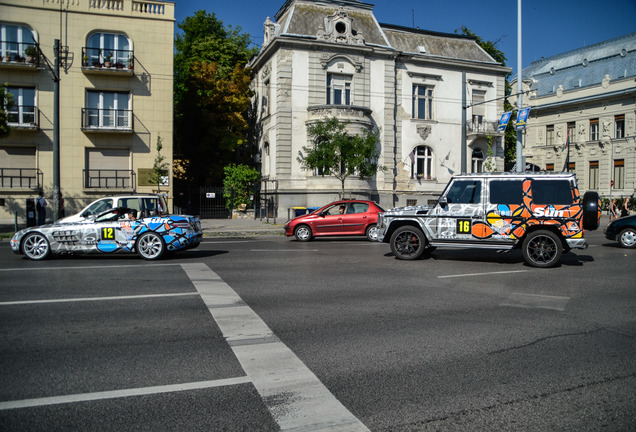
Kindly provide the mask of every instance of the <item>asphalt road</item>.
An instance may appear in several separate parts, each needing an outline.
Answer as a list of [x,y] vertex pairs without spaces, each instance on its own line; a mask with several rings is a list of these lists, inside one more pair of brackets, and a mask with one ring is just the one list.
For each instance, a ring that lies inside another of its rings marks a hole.
[[301,243],[284,238],[206,239],[199,248],[151,264],[136,257],[67,257],[32,263],[12,254],[6,241],[0,244],[0,431],[194,431],[347,430],[402,431],[582,430],[636,431],[636,326],[635,251],[618,248],[598,231],[587,233],[591,248],[566,254],[557,268],[535,269],[525,265],[519,251],[503,255],[493,251],[437,250],[431,259],[409,262],[392,258],[389,246],[356,238]]

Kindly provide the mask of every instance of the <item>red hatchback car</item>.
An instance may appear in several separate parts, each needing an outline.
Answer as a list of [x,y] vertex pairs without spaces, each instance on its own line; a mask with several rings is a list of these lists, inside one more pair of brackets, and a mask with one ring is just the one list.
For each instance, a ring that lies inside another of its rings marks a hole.
[[345,235],[356,236],[366,236],[370,241],[375,241],[377,237],[376,225],[379,213],[385,211],[373,201],[357,200],[340,200],[327,205],[306,215],[299,216],[287,222],[284,227],[286,237],[294,236],[299,241],[310,241],[313,237],[326,236],[341,236]]

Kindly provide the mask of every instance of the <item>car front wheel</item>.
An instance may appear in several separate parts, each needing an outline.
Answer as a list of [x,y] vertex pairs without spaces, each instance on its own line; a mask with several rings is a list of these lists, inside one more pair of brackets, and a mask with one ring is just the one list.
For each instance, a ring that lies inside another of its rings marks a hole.
[[298,241],[302,241],[305,242],[311,240],[313,235],[310,227],[306,225],[300,225],[295,229],[294,233],[295,237]]
[[636,248],[636,230],[632,228],[627,228],[622,231],[619,235],[618,240],[621,247],[626,248]]
[[42,260],[48,257],[50,253],[50,246],[48,241],[44,235],[40,233],[31,233],[23,240],[22,250],[25,256],[32,260]]
[[530,266],[542,268],[548,268],[554,266],[560,260],[563,249],[562,243],[557,235],[550,231],[542,230],[529,233],[522,245],[522,251],[524,259]]
[[141,235],[136,242],[136,247],[137,251],[141,257],[147,260],[156,260],[162,257],[165,252],[166,248],[164,241],[159,235],[153,232],[148,232]]
[[397,259],[404,260],[414,260],[420,258],[424,253],[427,246],[427,241],[422,231],[418,228],[409,225],[398,228],[392,235],[390,241],[391,250]]

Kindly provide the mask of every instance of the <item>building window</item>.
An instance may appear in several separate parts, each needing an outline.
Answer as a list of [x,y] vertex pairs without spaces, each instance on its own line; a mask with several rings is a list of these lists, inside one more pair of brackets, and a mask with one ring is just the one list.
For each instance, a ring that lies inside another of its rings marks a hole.
[[589,166],[589,189],[595,190],[598,189],[599,179],[599,162],[597,161],[590,161]]
[[34,45],[35,39],[32,31],[29,27],[0,23],[0,48],[2,60],[7,61],[17,61],[26,57],[25,52],[26,48],[31,45]]
[[0,147],[0,188],[9,188],[28,189],[35,190],[41,187],[42,183],[42,172],[36,168],[36,151],[35,147]]
[[410,155],[412,155],[411,178],[423,179],[424,180],[429,180],[433,178],[432,167],[433,157],[431,148],[427,146],[417,146]]
[[478,173],[483,172],[484,154],[482,150],[480,149],[474,149],[472,153],[472,172],[474,173]]
[[553,172],[554,170],[554,163],[547,163],[546,166],[546,171]]
[[84,53],[83,66],[100,66],[106,62],[110,62],[113,65],[120,64],[126,67],[131,66],[133,62],[133,53],[129,39],[125,36],[121,34],[111,33],[92,33],[87,40],[87,46]]
[[568,162],[567,168],[568,166],[568,172],[575,172],[576,170],[576,163],[574,162]]
[[617,139],[624,138],[625,136],[625,116],[623,115],[616,115],[615,118],[615,138]]
[[546,146],[550,146],[554,145],[554,125],[547,125],[546,128]]
[[568,121],[567,126],[566,142],[569,140],[570,143],[574,142],[576,134],[575,133],[576,126],[576,122],[569,122]]
[[599,120],[598,118],[596,119],[591,119],[590,122],[590,138],[589,136],[590,141],[595,141],[599,140]]
[[87,91],[87,107],[84,114],[83,122],[83,128],[100,128],[132,130],[132,113],[129,108],[130,104],[130,96],[128,92],[115,92]]
[[424,85],[414,84],[413,87],[413,98],[412,102],[413,118],[430,120],[433,119],[433,87]]
[[348,75],[328,74],[327,77],[327,105],[351,105],[351,85],[352,77]]
[[624,159],[614,160],[614,178],[613,176],[614,184],[615,189],[623,189],[624,187],[625,174],[624,167]]
[[7,121],[9,124],[26,126],[34,125],[36,124],[35,93],[35,88],[11,87],[7,87],[7,93],[11,95],[12,99],[12,103],[7,108]]
[[271,100],[271,89],[270,80],[266,80],[264,84],[264,94],[262,102],[262,106],[263,112],[265,116],[270,115],[271,111],[271,106],[270,108]]
[[131,189],[135,187],[134,180],[134,172],[130,170],[130,151],[126,149],[88,149],[86,155],[85,188],[126,189]]
[[472,130],[478,132],[484,132],[485,103],[486,91],[473,90],[472,95]]

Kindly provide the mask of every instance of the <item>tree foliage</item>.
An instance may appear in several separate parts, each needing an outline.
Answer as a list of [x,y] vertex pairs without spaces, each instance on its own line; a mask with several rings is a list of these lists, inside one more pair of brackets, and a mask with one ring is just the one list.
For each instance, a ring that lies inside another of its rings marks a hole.
[[[483,49],[496,61],[505,66],[507,59],[504,53],[496,47],[501,39],[494,42],[490,41],[486,41],[463,25],[460,29],[462,34],[476,39],[476,43]],[[516,161],[516,147],[517,133],[511,120],[506,127],[504,139],[505,162],[508,163]],[[516,118],[516,109],[509,101],[507,97],[504,101],[504,112],[512,112],[511,119]],[[509,81],[510,73],[505,80],[505,95],[510,97],[512,90]]]
[[149,176],[149,182],[157,185],[158,190],[160,190],[161,185],[164,181],[165,177],[169,175],[169,170],[168,172],[169,164],[165,161],[166,157],[161,154],[163,147],[163,141],[160,135],[158,135],[156,145],[157,155],[155,158],[152,170]]
[[223,179],[224,190],[223,194],[229,208],[231,202],[235,208],[242,204],[251,209],[253,202],[252,197],[253,197],[255,185],[260,181],[260,173],[255,169],[243,164],[231,164],[224,167],[224,181]]
[[321,175],[330,175],[341,181],[341,198],[345,197],[345,181],[348,177],[356,175],[361,179],[370,178],[385,167],[378,166],[378,158],[380,154],[379,145],[379,131],[365,130],[362,135],[352,135],[346,132],[346,123],[334,117],[317,122],[308,126],[308,133],[315,145],[303,147],[304,157],[297,158],[303,168],[317,172]]
[[4,138],[8,136],[10,132],[10,129],[8,125],[8,114],[7,110],[13,105],[13,100],[10,93],[6,92],[6,84],[4,85],[0,85],[0,138]]
[[197,185],[210,184],[222,181],[223,166],[235,160],[236,150],[245,145],[247,128],[246,114],[250,105],[251,92],[249,88],[252,72],[244,67],[250,57],[255,54],[255,50],[249,48],[250,35],[241,33],[240,28],[225,27],[215,16],[204,11],[199,11],[178,25],[182,32],[175,39],[175,159],[182,173],[180,177]]

